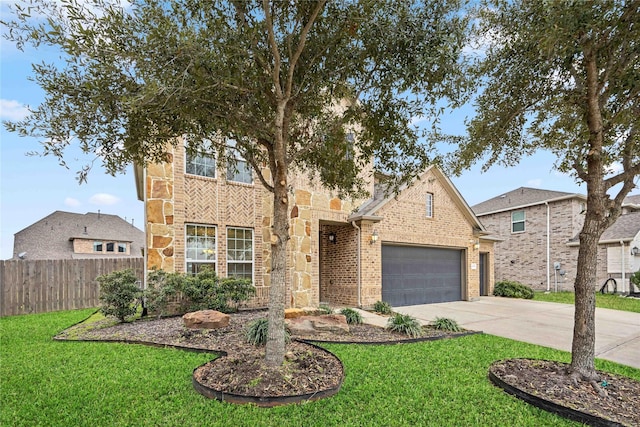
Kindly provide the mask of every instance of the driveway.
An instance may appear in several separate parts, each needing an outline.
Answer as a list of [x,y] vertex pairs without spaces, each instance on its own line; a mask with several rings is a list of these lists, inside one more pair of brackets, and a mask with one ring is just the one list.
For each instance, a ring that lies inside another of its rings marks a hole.
[[[493,297],[482,297],[478,300],[469,302],[463,301],[400,307],[394,307],[395,311],[411,315],[426,324],[438,317],[454,318],[464,328],[525,342],[567,351],[571,351],[573,329],[574,309],[573,305],[528,300]],[[640,369],[640,313],[634,313],[608,309],[596,308],[596,339],[595,354],[597,358],[605,359]]]

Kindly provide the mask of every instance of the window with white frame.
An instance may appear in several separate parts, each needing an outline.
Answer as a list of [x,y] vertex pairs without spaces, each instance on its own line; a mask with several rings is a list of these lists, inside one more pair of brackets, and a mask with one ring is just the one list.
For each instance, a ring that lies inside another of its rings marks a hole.
[[427,193],[426,196],[426,217],[429,218],[433,218],[433,193]]
[[127,244],[125,243],[118,243],[118,252],[121,253],[126,253],[127,249]]
[[512,233],[525,232],[525,210],[515,211],[511,213],[511,229]]
[[186,155],[185,168],[185,173],[212,178],[216,178],[216,159],[214,155],[201,151],[194,152],[187,149]]
[[253,281],[253,229],[230,227],[227,230],[227,277],[247,278]]
[[235,162],[227,162],[227,180],[230,181],[251,184],[253,183],[252,169],[248,162],[244,159],[235,147],[237,142],[229,139],[227,143],[230,154],[235,160]]
[[96,252],[103,252],[103,242],[101,241],[94,241],[93,246],[93,251]]
[[186,233],[185,245],[186,253],[186,269],[187,273],[194,274],[198,273],[201,268],[206,266],[216,271],[217,255],[217,231],[216,226],[208,225],[187,224],[185,229]]

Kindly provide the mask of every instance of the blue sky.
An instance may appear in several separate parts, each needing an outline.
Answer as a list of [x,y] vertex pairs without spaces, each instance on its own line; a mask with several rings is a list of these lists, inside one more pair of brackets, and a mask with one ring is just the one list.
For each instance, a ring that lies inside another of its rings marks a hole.
[[[90,158],[83,156],[79,149],[73,147],[64,155],[70,169],[60,166],[54,157],[26,156],[27,152],[40,151],[39,141],[29,138],[23,138],[8,132],[2,126],[0,133],[0,259],[12,258],[13,248],[13,234],[57,210],[80,213],[97,212],[119,215],[141,228],[144,222],[143,203],[137,200],[133,174],[130,167],[126,174],[112,177],[104,173],[97,162],[85,184],[77,184],[76,173]],[[570,192],[586,193],[585,186],[579,187],[571,177],[552,170],[554,159],[550,153],[541,152],[525,159],[515,168],[505,168],[496,165],[487,173],[481,173],[479,164],[459,177],[452,177],[452,181],[470,206],[522,186]],[[28,78],[32,75],[31,64],[56,58],[56,53],[50,50],[25,48],[25,52],[19,51],[3,38],[0,42],[0,120],[17,120],[24,116],[28,105],[35,107],[45,98],[42,90]],[[453,133],[464,133],[464,116],[474,114],[470,107],[442,119],[443,130]],[[0,11],[6,19],[7,3],[1,2]]]

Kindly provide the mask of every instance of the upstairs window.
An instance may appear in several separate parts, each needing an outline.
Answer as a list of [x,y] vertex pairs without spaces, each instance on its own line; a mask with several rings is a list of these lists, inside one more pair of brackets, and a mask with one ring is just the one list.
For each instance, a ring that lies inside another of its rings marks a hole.
[[93,246],[93,251],[96,252],[103,252],[103,242],[99,241],[94,241]]
[[515,211],[511,213],[511,232],[514,233],[525,232],[525,214],[524,209],[520,211]]
[[112,242],[110,242],[106,244],[106,251],[109,252],[114,252],[114,250],[115,244]]
[[216,163],[215,156],[204,152],[205,151],[190,152],[187,150],[186,154],[185,173],[212,178],[216,178]]
[[249,184],[253,184],[253,179],[251,166],[248,163],[235,148],[236,143],[232,140],[228,141],[229,148],[228,148],[230,156],[235,159],[235,163],[228,162],[227,169],[227,180],[229,181]]
[[127,249],[127,244],[125,243],[118,243],[118,253],[126,253]]
[[426,196],[426,217],[429,218],[433,218],[433,193],[427,193]]

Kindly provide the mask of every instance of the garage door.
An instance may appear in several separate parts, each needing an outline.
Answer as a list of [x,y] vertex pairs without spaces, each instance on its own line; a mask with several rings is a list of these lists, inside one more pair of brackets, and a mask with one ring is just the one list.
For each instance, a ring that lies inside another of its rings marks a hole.
[[461,270],[462,251],[449,249],[382,245],[382,300],[393,306],[404,306],[408,305],[457,301],[462,299],[461,288],[462,281]]

